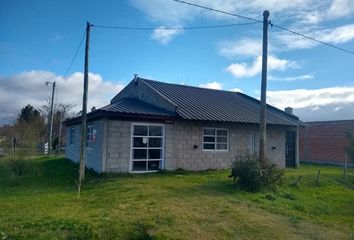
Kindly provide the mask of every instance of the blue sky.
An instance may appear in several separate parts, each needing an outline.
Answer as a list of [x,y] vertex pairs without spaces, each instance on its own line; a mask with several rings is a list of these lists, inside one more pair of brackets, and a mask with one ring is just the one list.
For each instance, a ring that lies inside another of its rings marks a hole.
[[[71,60],[82,37],[87,20],[96,25],[143,27],[158,27],[154,30],[141,31],[93,28],[91,34],[90,57],[90,81],[89,106],[100,107],[108,103],[110,98],[129,82],[135,73],[142,77],[164,81],[218,89],[231,90],[237,89],[251,96],[258,98],[260,87],[260,63],[262,24],[257,24],[216,29],[172,31],[157,29],[164,26],[179,27],[216,25],[247,22],[249,21],[188,6],[168,0],[86,1],[49,1],[39,0],[27,1],[0,1],[0,118],[12,114],[28,103],[40,107],[50,95],[50,89],[44,86],[44,81],[56,81],[58,85],[57,101],[77,104],[75,110],[81,109],[83,59],[84,45],[80,50],[76,60],[66,78],[61,78]],[[269,31],[269,47],[268,102],[280,108],[290,106],[295,108],[295,113],[305,120],[354,119],[354,71],[353,64],[354,56],[301,38],[273,27]],[[269,0],[238,1],[234,0],[189,0],[192,2],[251,17],[261,19],[263,10],[268,9],[273,23],[289,28],[354,52],[354,0],[295,0],[291,1]]]

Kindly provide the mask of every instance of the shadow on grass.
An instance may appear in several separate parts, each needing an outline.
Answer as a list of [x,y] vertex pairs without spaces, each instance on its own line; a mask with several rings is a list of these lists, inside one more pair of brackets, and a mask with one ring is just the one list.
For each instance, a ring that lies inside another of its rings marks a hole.
[[22,171],[20,175],[16,173],[11,165],[13,160],[0,161],[0,186],[1,184],[0,192],[10,192],[14,193],[19,192],[24,192],[36,190],[35,192],[44,191],[49,188],[60,190],[67,190],[75,188],[75,183],[78,173],[78,168],[77,164],[74,164],[68,160],[63,158],[56,159],[42,158],[37,159],[23,160]]

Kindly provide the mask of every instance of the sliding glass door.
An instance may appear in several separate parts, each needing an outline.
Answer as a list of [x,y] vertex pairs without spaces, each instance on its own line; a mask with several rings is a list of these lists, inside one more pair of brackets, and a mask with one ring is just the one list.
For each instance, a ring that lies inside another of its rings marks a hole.
[[132,130],[131,153],[131,172],[142,172],[155,171],[159,170],[163,168],[164,144],[164,126],[159,124],[145,124],[137,123],[132,125]]

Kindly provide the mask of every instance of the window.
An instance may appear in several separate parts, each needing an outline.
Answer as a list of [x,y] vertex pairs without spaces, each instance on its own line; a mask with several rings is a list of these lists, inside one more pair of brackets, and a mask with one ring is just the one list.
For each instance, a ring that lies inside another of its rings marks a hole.
[[203,131],[203,150],[210,150],[223,151],[227,151],[228,149],[228,131],[227,129],[209,128],[204,128]]
[[249,146],[250,146],[249,149],[250,154],[252,154],[256,153],[256,135],[253,131],[250,135]]
[[164,130],[162,125],[136,124],[132,124],[132,161],[131,170],[137,172],[156,171],[162,168],[163,154],[164,134]]
[[69,144],[72,145],[74,144],[75,140],[75,127],[71,127],[69,131]]
[[93,147],[93,143],[95,139],[93,126],[88,126],[87,131],[87,138],[86,147],[91,149]]

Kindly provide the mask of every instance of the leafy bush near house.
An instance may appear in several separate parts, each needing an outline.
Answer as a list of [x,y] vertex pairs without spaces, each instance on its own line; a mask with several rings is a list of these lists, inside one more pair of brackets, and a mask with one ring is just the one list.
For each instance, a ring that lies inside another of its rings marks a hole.
[[249,191],[256,192],[261,190],[262,188],[271,186],[276,184],[280,182],[284,177],[284,171],[280,169],[273,163],[268,160],[263,165],[259,161],[258,155],[254,154],[245,153],[245,154],[236,156],[232,164],[232,172],[230,177],[234,177],[234,180],[239,187],[244,190]]

